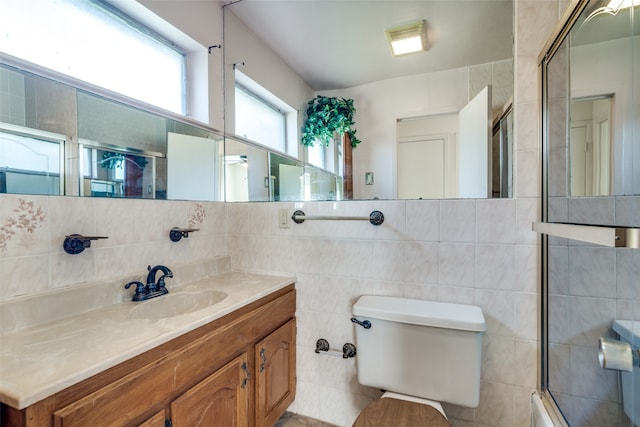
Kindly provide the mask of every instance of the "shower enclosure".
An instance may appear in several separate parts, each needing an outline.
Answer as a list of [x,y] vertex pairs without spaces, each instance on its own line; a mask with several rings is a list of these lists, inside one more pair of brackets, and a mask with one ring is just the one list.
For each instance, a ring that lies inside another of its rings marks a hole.
[[[542,222],[535,227],[542,233],[541,366],[541,394],[560,421],[573,427],[589,426],[632,427],[633,423],[623,409],[619,371],[601,369],[598,358],[599,337],[618,338],[612,327],[615,320],[640,320],[640,249],[634,248],[640,222],[640,1],[576,0],[571,3],[560,25],[541,54],[540,65],[542,80]],[[629,390],[635,400],[640,390],[637,384]]]

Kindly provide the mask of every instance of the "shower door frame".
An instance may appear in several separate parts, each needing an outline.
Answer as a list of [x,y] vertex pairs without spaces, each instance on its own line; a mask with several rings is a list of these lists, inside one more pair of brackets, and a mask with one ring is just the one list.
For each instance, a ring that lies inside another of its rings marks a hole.
[[[547,65],[568,36],[574,24],[580,16],[590,0],[571,0],[557,26],[546,42],[538,58],[539,76],[539,91],[541,102],[541,112],[539,120],[541,134],[541,221],[544,223],[548,222],[548,176],[549,146],[548,75]],[[549,388],[548,341],[548,284],[548,235],[541,233],[540,272],[539,325],[538,339],[539,345],[539,391],[545,408],[556,425],[569,427]]]

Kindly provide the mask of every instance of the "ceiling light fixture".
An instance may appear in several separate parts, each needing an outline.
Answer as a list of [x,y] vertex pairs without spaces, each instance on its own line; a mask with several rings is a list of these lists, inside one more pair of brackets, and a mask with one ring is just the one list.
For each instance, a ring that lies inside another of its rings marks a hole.
[[396,56],[422,51],[426,49],[425,23],[424,19],[418,21],[385,30],[385,32],[393,53]]

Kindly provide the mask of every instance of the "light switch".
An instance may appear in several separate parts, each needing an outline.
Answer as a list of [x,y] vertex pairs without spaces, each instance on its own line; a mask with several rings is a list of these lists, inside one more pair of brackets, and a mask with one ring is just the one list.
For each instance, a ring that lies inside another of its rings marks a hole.
[[279,227],[282,228],[289,228],[289,213],[288,209],[282,208],[280,209],[279,210]]

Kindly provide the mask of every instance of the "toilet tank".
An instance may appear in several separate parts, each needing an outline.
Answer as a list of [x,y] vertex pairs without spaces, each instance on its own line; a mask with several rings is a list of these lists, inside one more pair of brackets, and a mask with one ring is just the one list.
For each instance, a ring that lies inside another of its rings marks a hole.
[[370,329],[356,324],[357,368],[359,384],[408,395],[472,407],[478,406],[479,400],[482,343],[482,335],[486,330],[486,323],[481,309],[475,306],[382,296],[361,296],[353,307],[353,315],[360,321],[368,320],[371,324]]

